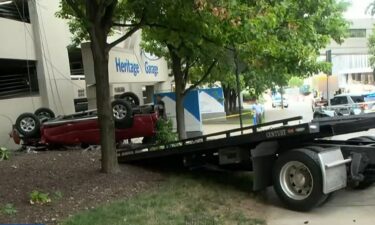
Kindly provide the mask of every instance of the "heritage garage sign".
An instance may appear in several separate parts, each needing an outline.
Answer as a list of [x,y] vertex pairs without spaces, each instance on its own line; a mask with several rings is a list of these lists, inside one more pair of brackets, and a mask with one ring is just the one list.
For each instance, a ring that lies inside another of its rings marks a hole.
[[[113,47],[109,53],[109,61],[108,65],[109,77],[109,83],[127,83],[131,82],[138,83],[153,83],[167,81],[168,79],[168,69],[167,62],[163,58],[159,58],[151,59],[142,51],[131,50],[117,47]],[[82,45],[82,51],[85,74],[86,78],[86,82],[88,85],[95,84],[95,78],[93,68],[93,63],[91,50],[89,45]]]

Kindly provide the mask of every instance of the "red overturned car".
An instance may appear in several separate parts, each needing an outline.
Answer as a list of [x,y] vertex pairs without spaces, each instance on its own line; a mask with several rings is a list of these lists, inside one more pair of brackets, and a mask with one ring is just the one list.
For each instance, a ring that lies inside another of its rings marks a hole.
[[[97,117],[97,110],[92,110],[69,115],[55,117],[54,112],[47,108],[41,108],[32,113],[23,113],[18,117],[11,134],[15,143],[27,146],[38,146],[75,145],[87,146],[100,144],[100,132]],[[132,105],[127,101],[118,99],[112,102],[112,106],[115,123],[115,137],[117,144],[128,139],[143,137],[143,143],[147,143],[154,139],[156,132],[156,123],[159,116],[153,111],[152,107],[144,108]]]

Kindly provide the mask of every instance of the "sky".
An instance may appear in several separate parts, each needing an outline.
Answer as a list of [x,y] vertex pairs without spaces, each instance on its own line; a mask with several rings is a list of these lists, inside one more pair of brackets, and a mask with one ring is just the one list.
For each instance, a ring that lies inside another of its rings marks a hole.
[[348,2],[352,3],[351,4],[348,9],[346,13],[344,14],[346,18],[350,19],[365,18],[370,18],[371,16],[367,14],[366,16],[365,12],[367,7],[373,0],[349,0]]

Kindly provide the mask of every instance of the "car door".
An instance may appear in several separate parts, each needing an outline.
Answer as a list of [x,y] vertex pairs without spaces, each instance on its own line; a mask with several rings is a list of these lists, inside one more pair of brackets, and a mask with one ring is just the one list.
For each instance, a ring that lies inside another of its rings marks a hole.
[[338,116],[339,115],[349,115],[350,113],[349,101],[348,98],[350,96],[337,96],[333,99],[336,99],[332,102],[334,103],[333,106]]

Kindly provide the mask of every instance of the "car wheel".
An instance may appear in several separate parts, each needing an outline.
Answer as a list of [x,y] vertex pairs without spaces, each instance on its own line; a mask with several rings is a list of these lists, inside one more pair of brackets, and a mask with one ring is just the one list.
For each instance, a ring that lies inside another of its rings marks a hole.
[[283,107],[288,108],[289,105],[286,105]]
[[26,138],[35,138],[39,136],[40,134],[40,122],[38,117],[32,113],[23,113],[17,118],[15,126],[19,133],[23,135]]
[[124,100],[128,102],[133,106],[138,106],[140,105],[140,101],[138,97],[138,96],[131,92],[126,92],[122,94],[119,96],[119,100],[120,99]]
[[112,107],[115,124],[116,128],[126,128],[131,127],[133,119],[133,113],[131,105],[127,102],[127,101],[119,99],[112,102]]
[[290,209],[298,211],[307,211],[321,204],[329,197],[323,193],[323,180],[320,165],[314,152],[306,149],[297,149],[295,150],[286,152],[278,158],[273,169],[273,182],[275,191],[284,204]]
[[276,108],[277,107],[273,104],[272,103],[272,108]]
[[41,121],[47,121],[55,118],[55,114],[54,113],[51,109],[47,108],[41,108],[37,109],[34,113],[39,119]]

